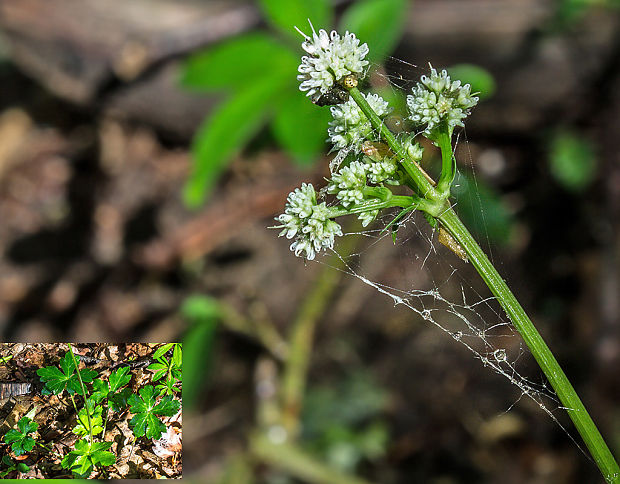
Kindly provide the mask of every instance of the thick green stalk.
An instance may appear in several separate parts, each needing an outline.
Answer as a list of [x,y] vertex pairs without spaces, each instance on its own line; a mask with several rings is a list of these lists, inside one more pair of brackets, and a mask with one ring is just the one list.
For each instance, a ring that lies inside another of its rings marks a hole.
[[620,469],[607,445],[573,387],[549,348],[503,279],[467,229],[452,209],[449,209],[438,217],[442,224],[467,253],[469,259],[519,332],[552,386],[580,434],[607,482],[612,483],[620,483]]
[[455,176],[455,162],[451,142],[451,135],[446,128],[438,133],[437,143],[441,151],[442,161],[442,169],[440,178],[437,184],[437,189],[442,197],[448,197],[450,193],[450,188]]
[[290,442],[279,444],[273,442],[262,432],[251,437],[250,442],[251,452],[262,461],[283,470],[299,479],[312,484],[370,484],[369,482],[358,477],[339,472],[326,465]]
[[78,363],[73,352],[73,348],[70,342],[69,345],[69,350],[76,369],[77,376],[81,386],[82,391],[82,395],[84,399],[84,403],[86,411],[87,419],[89,427],[90,444],[93,445],[94,439],[92,428],[92,424],[91,420],[87,402],[87,395],[85,387],[80,372]]
[[[620,468],[600,433],[568,379],[542,337],[497,271],[448,203],[449,187],[453,174],[453,157],[450,137],[448,133],[442,133],[439,138],[439,144],[442,151],[442,186],[436,188],[423,176],[422,172],[409,162],[406,150],[371,108],[357,87],[349,90],[351,96],[393,152],[399,156],[402,166],[415,183],[419,192],[427,201],[431,209],[426,211],[440,220],[443,226],[461,246],[514,325],[521,335],[561,401],[607,482],[616,484],[620,482]],[[451,167],[446,167],[449,160]]]

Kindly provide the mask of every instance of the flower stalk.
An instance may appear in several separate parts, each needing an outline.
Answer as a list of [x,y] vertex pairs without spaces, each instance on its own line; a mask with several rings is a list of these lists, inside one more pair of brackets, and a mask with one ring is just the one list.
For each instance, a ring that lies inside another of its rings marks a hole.
[[[86,413],[89,429],[90,444],[93,445],[94,439],[92,425],[89,407],[88,409],[87,394],[86,389],[81,376],[77,360],[73,351],[73,347],[71,343],[69,343],[69,352],[73,361],[82,392]],[[75,402],[72,395],[71,395],[74,405],[75,410],[76,408],[76,414],[78,414],[77,407],[75,406]]]
[[[445,70],[438,72],[431,67],[429,76],[423,75],[407,98],[408,118],[417,130],[441,149],[442,171],[437,183],[419,166],[423,151],[411,136],[404,138],[391,132],[383,120],[391,109],[377,94],[365,95],[357,87],[365,66],[368,47],[348,31],[343,38],[335,32],[328,34],[322,29],[318,34],[313,30],[312,37],[305,35],[304,49],[309,55],[303,57],[299,70],[300,87],[317,105],[336,104],[331,110],[333,118],[328,133],[344,165],[328,182],[327,193],[334,195],[339,206],[329,206],[324,202],[318,203],[316,193],[311,185],[304,184],[288,196],[285,213],[276,218],[281,224],[282,234],[295,239],[290,248],[297,254],[312,260],[320,249],[333,248],[334,238],[343,234],[340,225],[331,219],[344,215],[357,214],[365,227],[375,219],[380,210],[391,207],[403,208],[395,220],[413,209],[422,210],[433,227],[448,233],[476,269],[524,340],[558,396],[607,482],[620,484],[620,468],[589,414],[549,348],[503,279],[452,208],[450,202],[450,189],[456,175],[456,166],[451,137],[455,128],[464,126],[463,121],[478,102],[469,85],[457,80],[453,81]],[[386,185],[402,185],[413,189],[413,196],[396,195]],[[376,148],[383,143],[387,149]]]

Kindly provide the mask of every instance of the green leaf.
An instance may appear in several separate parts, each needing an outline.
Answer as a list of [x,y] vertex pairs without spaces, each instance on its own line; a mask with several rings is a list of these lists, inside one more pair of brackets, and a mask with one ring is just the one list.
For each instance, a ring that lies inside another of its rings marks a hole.
[[580,192],[587,188],[595,176],[597,163],[594,146],[582,136],[568,130],[559,130],[551,139],[549,150],[549,158],[550,170],[552,175],[558,183],[568,190],[575,193]]
[[162,398],[160,402],[153,408],[152,412],[157,415],[166,416],[171,416],[175,415],[178,411],[180,407],[180,403],[178,400],[174,400],[171,396],[167,396]]
[[157,417],[150,413],[140,413],[131,418],[130,425],[133,429],[134,435],[139,438],[146,435],[147,438],[151,438],[156,440],[160,438],[162,434],[166,431],[166,427]]
[[[68,351],[59,363],[62,371],[55,367],[50,366],[39,369],[36,373],[40,376],[41,381],[45,383],[46,389],[55,394],[61,394],[65,389],[70,393],[81,393],[81,386],[75,370],[76,368],[72,357]],[[92,382],[97,375],[96,371],[88,369],[80,370],[80,375],[85,383]]]
[[[70,393],[75,393],[82,394],[82,388],[76,372],[68,381],[67,384],[67,391]],[[83,383],[89,383],[93,381],[97,377],[98,373],[96,371],[89,369],[83,369],[78,371],[82,379]]]
[[155,382],[159,381],[162,378],[167,374],[167,370],[158,370],[160,371],[156,371],[152,378],[152,381]]
[[471,64],[458,64],[447,69],[449,74],[453,80],[460,80],[463,84],[470,83],[472,92],[476,93],[482,100],[490,97],[495,93],[496,85],[494,77],[485,69],[479,66]]
[[103,400],[107,398],[110,392],[110,387],[108,383],[100,379],[93,380],[93,391],[91,397],[95,402],[99,403]]
[[119,392],[114,393],[109,399],[109,408],[114,412],[118,412],[124,409],[128,404],[128,399],[132,393],[130,388],[125,388]]
[[79,360],[79,356],[71,355],[69,350],[67,351],[64,356],[59,363],[61,368],[65,375],[71,375],[75,371],[76,367],[75,362]]
[[115,463],[115,455],[106,450],[112,446],[113,442],[95,442],[91,444],[85,439],[79,440],[75,443],[75,449],[65,456],[61,462],[61,466],[66,469],[70,469],[79,477],[88,477],[92,472],[95,465],[111,465]]
[[164,345],[157,349],[153,355],[153,358],[157,359],[164,355],[173,347],[174,343],[169,343]]
[[279,107],[271,126],[275,137],[282,146],[296,162],[306,165],[316,162],[319,154],[327,148],[326,140],[328,123],[331,118],[329,108],[319,108],[315,105],[297,89],[287,93],[284,101]]
[[321,27],[326,29],[332,24],[333,11],[328,0],[260,0],[259,3],[269,23],[286,34],[296,39],[300,38],[294,27],[298,27],[303,31],[309,30],[308,23],[309,19],[318,31]]
[[116,392],[122,387],[128,384],[131,379],[131,375],[129,374],[130,368],[128,367],[120,367],[115,371],[111,373],[109,379],[111,392]]
[[289,83],[291,73],[281,73],[258,80],[249,87],[231,98],[214,110],[209,118],[203,123],[195,137],[192,148],[194,163],[193,169],[184,189],[184,199],[186,204],[191,207],[198,207],[213,187],[219,175],[235,152],[239,151],[258,131],[265,121],[268,115],[270,105],[276,100],[283,86]]
[[164,397],[156,406],[155,402],[154,389],[152,386],[146,386],[139,391],[140,395],[133,395],[129,398],[130,412],[136,414],[131,420],[130,424],[136,437],[140,437],[145,436],[152,439],[159,439],[166,430],[165,426],[157,417],[157,415],[172,416],[180,409],[180,402],[169,396]]
[[29,471],[30,469],[30,467],[29,466],[21,462],[17,464],[16,469],[17,470],[22,473],[25,473]]
[[255,32],[234,38],[193,55],[184,63],[181,81],[183,85],[190,88],[240,90],[252,85],[263,76],[273,72],[295,72],[299,63],[298,56],[271,36],[264,33]]
[[38,424],[27,417],[22,417],[18,422],[18,430],[14,429],[9,430],[4,436],[5,443],[12,444],[11,448],[17,457],[33,450],[35,444],[35,440],[27,434],[34,432],[38,429]]
[[115,464],[116,458],[112,452],[106,451],[114,444],[111,442],[94,442],[91,447],[90,452],[91,459],[94,465],[100,465],[107,466]]
[[19,430],[24,434],[29,434],[27,433],[35,432],[38,428],[38,423],[34,422],[29,418],[28,417],[24,417],[19,420],[18,425]]
[[375,62],[380,61],[392,52],[398,43],[402,35],[405,21],[408,2],[404,0],[362,0],[355,3],[344,13],[340,23],[340,31],[347,30],[353,32],[363,43],[367,43],[370,48],[368,59]]
[[[86,402],[86,406],[78,412],[78,424],[72,430],[76,435],[81,436],[89,435],[92,426],[92,434],[97,435],[103,431],[102,406],[95,406],[95,401],[90,397]],[[87,408],[90,415],[90,421],[87,414],[87,413]]]
[[181,368],[182,366],[182,344],[180,343],[175,343],[173,354],[172,362],[173,368]]
[[147,367],[147,369],[155,372],[152,377],[152,381],[154,382],[158,381],[162,378],[167,374],[170,367],[166,364],[160,363],[153,363]]

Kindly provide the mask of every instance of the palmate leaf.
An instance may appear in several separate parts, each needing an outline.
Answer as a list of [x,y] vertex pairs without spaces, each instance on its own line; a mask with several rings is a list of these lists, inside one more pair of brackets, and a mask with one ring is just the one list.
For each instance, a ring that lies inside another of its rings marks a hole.
[[109,402],[109,408],[114,412],[119,412],[123,409],[128,405],[128,400],[132,393],[130,388],[125,388],[120,391],[115,393],[110,397]]
[[14,429],[9,430],[5,435],[4,438],[5,443],[12,444],[11,448],[15,455],[19,456],[31,451],[35,444],[35,440],[27,434],[34,432],[38,429],[38,424],[34,422],[28,417],[22,417],[18,423],[18,430]]
[[[77,393],[81,393],[81,386],[76,372],[76,368],[71,354],[68,351],[63,358],[59,361],[60,367],[48,366],[37,370],[37,374],[41,377],[41,381],[45,383],[46,389],[55,394],[60,394],[66,389],[70,394]],[[97,375],[96,371],[88,369],[79,370],[84,383],[92,382]]]
[[131,420],[130,424],[136,437],[141,437],[145,436],[152,439],[159,439],[166,430],[165,425],[161,422],[157,416],[172,416],[180,409],[180,402],[174,399],[170,396],[163,397],[160,402],[156,405],[155,392],[154,386],[146,386],[139,391],[140,395],[133,395],[129,398],[130,412],[135,414]]
[[88,477],[92,472],[94,467],[98,465],[108,466],[114,464],[116,459],[113,453],[107,450],[112,446],[113,442],[95,442],[91,444],[85,439],[79,440],[75,443],[75,449],[66,455],[61,462],[61,466],[65,469],[70,469],[77,477]]
[[110,388],[109,384],[101,379],[97,379],[93,381],[93,391],[90,398],[91,398],[97,403],[99,403],[108,397],[110,392]]
[[116,395],[122,387],[128,384],[131,379],[131,375],[129,375],[130,367],[122,367],[110,373],[109,383],[101,379],[97,379],[93,381],[93,392],[90,397],[97,403],[99,403],[107,398],[108,399],[112,399],[114,395]]
[[87,408],[90,415],[90,426],[92,426],[92,435],[99,435],[103,430],[103,423],[102,412],[103,408],[100,406],[95,406],[95,401],[91,398],[89,398],[85,407],[78,412],[78,425],[75,426],[72,431],[77,435],[82,437],[86,435],[90,434],[89,419],[87,413]]
[[131,379],[131,375],[129,375],[130,367],[120,367],[115,371],[111,373],[109,378],[110,386],[110,392],[117,392],[121,388],[129,383]]

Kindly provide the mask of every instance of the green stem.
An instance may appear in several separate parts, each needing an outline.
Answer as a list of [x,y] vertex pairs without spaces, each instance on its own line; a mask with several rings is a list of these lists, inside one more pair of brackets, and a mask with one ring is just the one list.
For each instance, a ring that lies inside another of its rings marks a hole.
[[455,173],[455,162],[451,144],[451,135],[446,129],[439,132],[437,143],[440,147],[442,159],[442,171],[437,185],[437,189],[441,196],[447,199],[450,194],[450,187],[454,179]]
[[263,433],[257,433],[250,440],[250,446],[252,453],[262,461],[287,472],[299,479],[312,484],[370,484],[368,481],[336,471],[289,442],[278,444],[274,443]]
[[[335,253],[321,272],[311,291],[305,299],[301,308],[292,326],[289,338],[289,352],[285,365],[282,380],[282,423],[288,434],[289,440],[293,440],[299,435],[299,421],[306,384],[308,367],[313,344],[315,327],[320,317],[324,312],[331,295],[342,276],[343,272],[332,269],[341,265],[340,257]],[[345,245],[341,246],[341,254],[351,253],[356,242],[356,237],[349,237],[343,241]]]
[[620,483],[620,469],[611,452],[579,397],[551,351],[501,276],[453,210],[449,209],[438,217],[444,226],[465,251],[472,263],[519,332],[552,386],[580,434],[607,482],[612,483]]
[[[87,419],[89,427],[90,444],[92,445],[94,441],[91,418],[90,417],[90,413],[87,402],[87,396],[85,386],[82,379],[80,372],[78,363],[73,352],[73,348],[70,342],[69,345],[69,350],[76,369],[77,376],[82,390],[82,395],[84,399],[84,403],[86,411]],[[75,401],[74,404],[75,407]]]
[[109,401],[110,400],[106,399],[105,411],[104,418],[103,431],[101,435],[101,440],[105,442],[105,436],[107,429],[107,423],[109,415]]
[[356,214],[378,209],[392,208],[393,207],[408,208],[413,206],[417,209],[427,211],[432,209],[434,203],[429,203],[427,200],[416,197],[397,195],[393,195],[389,200],[385,201],[377,199],[363,202],[357,205],[346,208],[339,206],[333,207],[329,213],[329,218],[335,218],[347,215]]
[[408,162],[409,156],[402,145],[369,105],[364,96],[357,88],[353,88],[349,90],[351,96],[369,120],[374,128],[379,132],[382,138],[399,158],[403,167],[407,173],[415,183],[421,195],[428,199],[435,200],[439,198],[437,191],[424,175],[416,164]]
[[75,400],[72,394],[69,394],[70,397],[75,411],[77,416],[78,412],[77,405],[76,406]]
[[415,183],[419,192],[425,197],[432,210],[426,210],[429,214],[438,218],[446,229],[465,251],[473,265],[492,292],[522,337],[557,394],[589,450],[605,479],[609,483],[620,483],[620,468],[597,428],[559,364],[535,327],[502,278],[456,214],[448,205],[449,188],[453,178],[453,156],[450,135],[447,131],[440,134],[438,142],[442,151],[442,183],[435,189],[422,173],[409,163],[403,162],[407,157],[404,148],[367,103],[365,98],[357,88],[352,88],[349,93],[390,148],[401,158],[401,164]]

